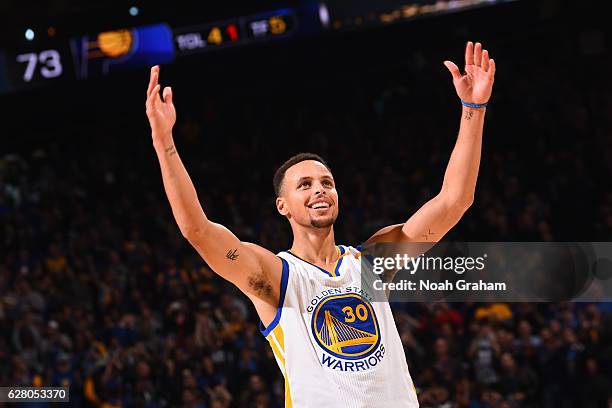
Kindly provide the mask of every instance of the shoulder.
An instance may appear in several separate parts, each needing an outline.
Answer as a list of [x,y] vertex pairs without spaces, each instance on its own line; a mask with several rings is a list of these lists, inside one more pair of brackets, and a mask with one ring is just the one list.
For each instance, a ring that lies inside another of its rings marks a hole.
[[283,260],[267,249],[259,245],[248,242],[242,242],[257,258],[261,266],[262,276],[251,277],[258,282],[249,282],[250,285],[260,286],[264,282],[271,284],[273,288],[277,288],[280,284],[283,274],[285,268]]
[[350,246],[352,245],[337,245],[340,249],[343,258],[348,256],[351,257],[358,259],[361,257],[362,253],[362,246],[360,245]]
[[362,249],[361,250],[362,246],[360,245],[353,246],[349,245],[339,245],[339,246],[344,253],[353,254],[360,254]]
[[281,261],[276,255],[269,250],[257,244],[249,242],[243,242],[243,244],[247,248],[262,262],[263,266],[269,264],[272,266],[280,265]]

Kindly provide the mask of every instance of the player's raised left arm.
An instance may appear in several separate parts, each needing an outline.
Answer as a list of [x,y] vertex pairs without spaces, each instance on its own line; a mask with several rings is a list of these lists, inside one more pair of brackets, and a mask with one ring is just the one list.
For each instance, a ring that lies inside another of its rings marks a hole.
[[483,50],[481,44],[468,42],[465,53],[465,73],[461,74],[457,65],[449,61],[443,62],[452,75],[455,88],[460,99],[464,102],[458,136],[447,167],[440,192],[423,206],[403,224],[391,225],[376,232],[367,242],[437,242],[457,223],[473,202],[480,162],[484,122],[486,110],[486,104],[491,96],[496,67],[487,50]]

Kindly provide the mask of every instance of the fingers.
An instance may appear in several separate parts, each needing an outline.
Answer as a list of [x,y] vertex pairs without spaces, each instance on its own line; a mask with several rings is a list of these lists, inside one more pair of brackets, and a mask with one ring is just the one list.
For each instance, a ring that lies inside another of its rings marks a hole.
[[461,78],[461,74],[459,69],[456,64],[450,61],[445,61],[444,64],[450,72],[451,73],[454,80],[459,79]]
[[488,50],[483,50],[482,53],[481,65],[483,70],[486,71],[488,71],[489,70],[490,62]]
[[466,65],[474,65],[482,68],[482,70],[490,74],[491,77],[495,75],[496,68],[494,60],[490,58],[488,50],[482,50],[482,44],[478,42],[474,44],[472,42],[468,42],[466,48],[466,52],[465,57],[466,61]]
[[158,104],[162,103],[161,100],[159,93],[161,87],[158,83],[153,89],[150,94],[147,100],[147,104],[152,108],[156,107]]
[[465,55],[465,65],[467,66],[471,65],[474,65],[474,47],[473,42],[469,41],[466,46]]
[[155,108],[158,104],[167,103],[172,104],[172,91],[171,87],[165,87],[163,90],[163,102],[160,96],[160,92],[161,86],[158,82],[159,74],[159,66],[155,66],[151,68],[150,80],[147,91],[147,99],[146,103],[147,109],[151,108]]
[[158,81],[159,73],[159,66],[155,65],[157,66],[152,67],[151,70],[150,76],[150,80],[147,91],[147,98],[151,95],[153,88],[157,85]]
[[165,87],[163,91],[163,97],[164,103],[172,104],[172,91],[171,87]]
[[488,72],[491,78],[493,78],[495,74],[496,70],[496,65],[494,60],[492,59],[490,59],[489,63],[489,67]]
[[474,65],[475,65],[480,67],[482,64],[482,47],[481,43],[476,43],[474,47]]

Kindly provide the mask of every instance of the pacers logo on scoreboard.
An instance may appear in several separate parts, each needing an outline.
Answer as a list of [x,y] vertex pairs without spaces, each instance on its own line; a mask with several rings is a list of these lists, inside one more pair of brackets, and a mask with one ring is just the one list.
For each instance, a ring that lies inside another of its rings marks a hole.
[[381,343],[379,325],[372,305],[363,297],[355,292],[324,297],[313,310],[311,329],[316,342],[324,351],[321,361],[322,365],[341,371],[360,371],[367,370],[377,365],[384,355],[384,347]]

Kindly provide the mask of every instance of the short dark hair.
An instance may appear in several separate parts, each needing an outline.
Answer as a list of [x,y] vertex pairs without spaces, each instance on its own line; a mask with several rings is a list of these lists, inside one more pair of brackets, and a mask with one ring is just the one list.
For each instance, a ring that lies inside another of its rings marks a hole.
[[322,164],[331,172],[331,169],[322,157],[316,154],[312,153],[303,152],[295,155],[290,158],[277,169],[273,177],[273,185],[276,196],[278,197],[280,196],[282,184],[284,180],[285,174],[288,169],[294,165],[307,160],[312,160],[320,162]]

